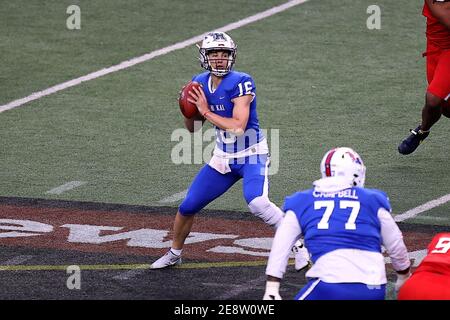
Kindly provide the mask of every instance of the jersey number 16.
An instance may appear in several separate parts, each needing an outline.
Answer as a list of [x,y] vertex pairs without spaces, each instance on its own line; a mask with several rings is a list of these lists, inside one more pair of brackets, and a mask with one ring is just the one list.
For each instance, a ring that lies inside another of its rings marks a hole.
[[241,83],[238,84],[239,90],[240,91],[239,96],[247,95],[252,94],[252,85],[251,81],[248,81],[244,82],[244,85]]

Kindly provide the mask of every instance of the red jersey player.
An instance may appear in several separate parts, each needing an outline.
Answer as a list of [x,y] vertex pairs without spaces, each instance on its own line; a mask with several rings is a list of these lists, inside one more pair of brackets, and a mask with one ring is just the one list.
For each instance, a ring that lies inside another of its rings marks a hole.
[[450,300],[450,233],[440,233],[435,236],[428,247],[428,254],[421,263],[412,275],[401,288],[398,295],[398,300]]
[[431,128],[440,118],[443,113],[446,117],[450,117],[450,106],[449,102],[450,98],[450,0],[425,0],[423,11],[423,15],[427,18],[427,26],[426,30],[427,42],[427,47],[426,51],[423,55],[427,57],[427,77],[428,85],[426,93],[425,105],[422,111],[422,123],[415,130],[411,130],[411,134],[397,147],[401,154],[411,154],[429,134]]

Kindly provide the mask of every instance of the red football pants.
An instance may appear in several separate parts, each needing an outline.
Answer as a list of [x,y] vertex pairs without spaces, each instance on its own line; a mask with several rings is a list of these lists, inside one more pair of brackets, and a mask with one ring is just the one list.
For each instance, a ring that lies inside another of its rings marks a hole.
[[427,91],[442,99],[449,101],[450,97],[450,49],[443,50],[428,41],[427,46],[427,52],[423,55],[426,55],[427,59],[427,74],[428,86]]

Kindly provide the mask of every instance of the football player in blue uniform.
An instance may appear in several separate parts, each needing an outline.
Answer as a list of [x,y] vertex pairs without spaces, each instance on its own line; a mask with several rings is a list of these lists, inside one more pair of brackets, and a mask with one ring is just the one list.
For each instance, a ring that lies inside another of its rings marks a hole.
[[305,273],[308,281],[294,299],[298,300],[359,300],[385,300],[386,273],[384,258],[382,254],[382,244],[391,258],[393,268],[398,272],[395,287],[397,291],[410,275],[410,262],[402,234],[392,216],[389,200],[385,193],[379,190],[364,188],[365,174],[365,167],[359,155],[351,148],[336,148],[327,152],[320,163],[322,179],[315,181],[312,189],[298,192],[286,198],[284,205],[285,216],[275,234],[266,270],[267,278],[264,299],[281,299],[279,292],[280,281],[283,277],[286,268],[290,247],[302,234],[314,265]]
[[[208,71],[192,77],[192,81],[202,84],[200,89],[194,88],[189,100],[197,106],[200,116],[189,119],[185,118],[185,127],[192,132],[196,129],[194,120],[210,121],[216,127],[216,145],[210,162],[203,167],[193,181],[184,200],[181,204],[175,218],[173,240],[171,249],[162,257],[152,264],[152,269],[158,269],[180,264],[182,249],[186,238],[190,232],[194,219],[195,214],[215,199],[223,194],[242,177],[243,181],[243,194],[251,212],[268,224],[277,228],[284,215],[283,211],[270,201],[268,197],[269,183],[268,185],[269,150],[266,138],[260,128],[256,109],[257,105],[256,88],[254,81],[250,75],[232,70],[236,57],[236,46],[230,36],[223,32],[213,32],[206,35],[199,49],[201,66]],[[309,256],[301,241],[293,245],[296,262],[296,269],[299,270],[309,265]]]

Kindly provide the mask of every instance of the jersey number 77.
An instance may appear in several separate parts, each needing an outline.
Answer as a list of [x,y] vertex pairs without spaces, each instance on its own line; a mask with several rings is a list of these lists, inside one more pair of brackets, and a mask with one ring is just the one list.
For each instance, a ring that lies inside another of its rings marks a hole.
[[[331,200],[324,200],[322,201],[314,201],[314,209],[317,210],[324,208],[326,209],[320,221],[317,225],[317,229],[329,229],[329,224],[328,222],[335,209],[335,201]],[[355,222],[358,215],[360,211],[360,201],[339,200],[339,209],[346,209],[351,208],[351,212],[349,217],[345,225],[345,229],[350,230],[356,230],[356,226]]]

